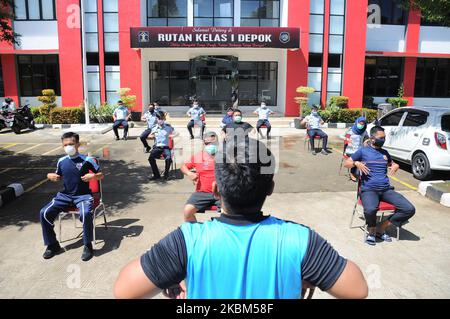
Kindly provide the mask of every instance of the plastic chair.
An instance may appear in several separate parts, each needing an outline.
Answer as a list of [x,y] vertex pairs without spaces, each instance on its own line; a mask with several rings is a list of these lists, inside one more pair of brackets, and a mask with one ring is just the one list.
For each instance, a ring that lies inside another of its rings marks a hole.
[[[105,205],[103,202],[102,182],[94,179],[89,181],[89,187],[92,193],[93,199],[93,235],[94,247],[96,244],[96,230],[95,232],[96,224],[96,219],[103,216],[105,229],[107,229],[106,210]],[[59,232],[59,243],[65,242],[62,239],[62,220],[66,215],[71,215],[74,222],[74,228],[83,228],[76,225],[76,215],[79,215],[79,211],[76,206],[72,206],[61,212],[58,216]],[[82,233],[77,236],[73,238],[65,240],[66,241],[78,238]],[[94,158],[94,159],[98,165],[98,160]]]
[[[364,209],[361,198],[361,178],[359,178],[358,183],[356,203],[355,203],[351,218],[350,225],[350,229],[356,228],[360,228],[364,233],[364,241],[368,233],[366,222],[364,214]],[[382,201],[381,200],[378,207],[377,218],[380,213],[380,221],[382,221],[386,213],[392,213],[396,210],[395,206],[389,203]],[[356,212],[364,220],[364,224],[359,226],[353,226],[353,221]],[[397,230],[397,235],[396,237],[399,241],[401,227],[400,225]]]
[[260,127],[260,131],[259,133],[262,138],[267,137],[267,132],[266,132],[265,136],[262,132],[261,129],[265,128],[267,130],[267,126],[266,124],[262,124]]
[[[311,149],[310,144],[309,142],[310,138],[308,134],[309,129],[307,129],[305,138],[304,143],[304,149],[306,148],[306,144],[309,152]],[[321,148],[324,146],[320,143],[324,141],[322,141],[322,137],[315,135],[314,138],[314,140],[318,140],[319,142],[317,146],[317,148]]]

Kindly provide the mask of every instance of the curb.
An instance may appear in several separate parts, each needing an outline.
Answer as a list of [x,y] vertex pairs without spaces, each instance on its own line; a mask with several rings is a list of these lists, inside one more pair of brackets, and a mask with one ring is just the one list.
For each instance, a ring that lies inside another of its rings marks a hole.
[[[322,128],[332,128],[343,129],[352,127],[355,124],[353,123],[324,123],[324,124],[319,126]],[[295,128],[295,122],[290,122],[289,125],[290,127]]]
[[1,207],[13,201],[18,197],[22,195],[23,195],[24,191],[23,185],[19,183],[14,183],[12,184],[11,184],[6,187],[0,188],[0,207]]
[[420,194],[430,199],[439,203],[444,206],[449,207],[450,207],[450,193],[447,193],[433,186],[435,185],[432,184],[447,182],[442,180],[440,181],[431,181],[421,182],[420,181],[418,190]]

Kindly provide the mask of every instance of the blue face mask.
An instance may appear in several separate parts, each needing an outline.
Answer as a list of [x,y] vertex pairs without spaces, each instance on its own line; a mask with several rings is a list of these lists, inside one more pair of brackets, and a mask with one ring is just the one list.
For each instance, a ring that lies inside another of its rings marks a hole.
[[213,144],[209,144],[205,146],[205,150],[208,154],[213,155],[216,153],[217,153],[217,146]]
[[380,148],[384,145],[385,141],[385,138],[374,138],[373,140],[373,144],[375,147],[379,147]]

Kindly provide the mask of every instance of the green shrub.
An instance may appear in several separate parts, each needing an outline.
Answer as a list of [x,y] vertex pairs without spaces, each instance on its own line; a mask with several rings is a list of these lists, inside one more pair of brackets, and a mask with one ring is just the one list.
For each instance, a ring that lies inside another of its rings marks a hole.
[[51,124],[75,124],[84,123],[84,109],[80,107],[66,107],[62,108],[56,108],[51,111],[50,116],[50,120]]
[[388,98],[387,97],[386,102],[391,104],[396,107],[400,107],[407,106],[408,102],[409,101],[401,97],[396,97],[394,98]]
[[48,124],[50,123],[50,119],[48,117],[41,115],[37,115],[39,116],[34,116],[34,120],[36,124]]
[[345,96],[334,96],[330,97],[328,105],[331,106],[336,106],[340,108],[348,108],[348,104],[349,98]]
[[113,122],[113,113],[116,107],[116,106],[106,103],[105,103],[98,107],[95,105],[90,105],[89,108],[89,116],[91,121],[97,123],[109,123]]
[[333,122],[333,123],[338,121],[338,117],[339,115],[340,109],[338,106],[334,105],[329,105],[324,109],[322,110],[321,111],[319,107],[319,114],[325,122]]
[[352,123],[356,121],[357,118],[361,116],[365,116],[368,123],[373,122],[377,117],[377,110],[367,109],[343,109],[339,111],[338,122],[348,123]]

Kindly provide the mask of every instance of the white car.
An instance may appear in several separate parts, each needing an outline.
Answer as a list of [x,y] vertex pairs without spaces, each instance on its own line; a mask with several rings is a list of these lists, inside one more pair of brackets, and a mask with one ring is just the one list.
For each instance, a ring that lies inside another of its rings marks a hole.
[[[386,137],[386,141],[384,147],[391,155],[395,159],[399,161],[411,164],[414,177],[420,180],[428,179],[432,175],[433,171],[450,171],[450,107],[420,107],[404,107],[393,110],[380,118],[377,123],[385,129]],[[368,132],[376,124],[373,123],[368,126]]]

